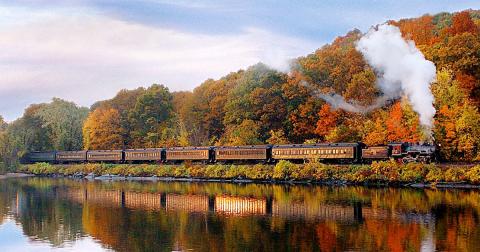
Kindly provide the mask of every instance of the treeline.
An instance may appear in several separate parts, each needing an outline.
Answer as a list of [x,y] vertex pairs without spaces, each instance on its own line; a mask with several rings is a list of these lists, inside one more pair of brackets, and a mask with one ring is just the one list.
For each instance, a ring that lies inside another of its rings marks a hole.
[[[243,70],[231,73],[217,80],[208,79],[191,92],[171,92],[164,86],[158,85],[132,90],[122,90],[113,99],[97,102],[88,110],[55,98],[50,104],[31,105],[22,117],[9,125],[1,124],[1,156],[9,166],[24,151],[56,149],[60,150],[125,148],[200,145],[240,145],[247,144],[362,141],[370,145],[384,144],[393,141],[421,141],[426,139],[417,115],[405,98],[365,114],[334,110],[311,91],[332,92],[342,95],[347,101],[362,105],[370,105],[380,93],[376,86],[376,73],[366,62],[360,52],[355,49],[355,44],[363,34],[358,30],[354,30],[308,55],[297,58],[288,74],[276,71],[260,63]],[[436,111],[433,136],[437,144],[441,144],[441,154],[446,160],[480,160],[480,11],[469,10],[453,14],[447,13],[389,22],[399,27],[404,37],[413,40],[422,53],[437,66],[437,81],[432,84]],[[53,108],[46,113],[41,113],[46,108]]]

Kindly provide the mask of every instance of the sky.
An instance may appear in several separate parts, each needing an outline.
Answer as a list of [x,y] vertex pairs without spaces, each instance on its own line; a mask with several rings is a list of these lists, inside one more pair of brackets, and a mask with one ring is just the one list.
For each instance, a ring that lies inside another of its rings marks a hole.
[[89,106],[96,101],[112,98],[119,90],[146,87],[154,83],[163,84],[172,91],[191,90],[209,78],[217,79],[229,73],[262,62],[280,71],[288,71],[288,60],[311,53],[336,37],[356,28],[366,33],[371,26],[387,21],[438,13],[443,11],[452,12],[467,9],[480,9],[480,1],[408,0],[309,1],[269,0],[205,1],[167,0],[83,0],[36,0],[0,1],[0,113],[8,122],[18,118],[29,104],[47,102],[56,97],[71,101],[83,106]]
[[73,242],[65,242],[60,246],[54,247],[46,241],[42,241],[41,239],[31,239],[24,234],[21,224],[16,223],[14,219],[9,218],[0,224],[0,243],[3,251],[15,251],[38,252],[51,252],[84,251],[92,252],[111,251],[103,247],[100,243],[89,236],[82,237]]

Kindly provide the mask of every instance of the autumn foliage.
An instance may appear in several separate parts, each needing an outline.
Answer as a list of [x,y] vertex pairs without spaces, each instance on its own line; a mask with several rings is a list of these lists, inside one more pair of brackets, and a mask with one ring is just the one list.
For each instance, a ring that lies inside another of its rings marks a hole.
[[162,84],[133,90],[122,90],[112,99],[98,102],[91,107],[87,118],[82,125],[86,113],[72,117],[77,130],[83,128],[83,138],[80,133],[73,136],[52,134],[52,126],[62,129],[61,111],[76,111],[69,105],[53,101],[55,109],[41,113],[42,109],[50,104],[36,104],[27,108],[23,117],[16,121],[0,128],[1,154],[2,158],[19,156],[26,151],[37,150],[80,148],[82,137],[84,149],[136,148],[197,145],[240,145],[245,144],[361,141],[369,145],[380,145],[395,141],[433,141],[440,146],[442,158],[449,160],[480,160],[480,11],[469,10],[451,14],[444,13],[388,22],[399,27],[405,39],[412,40],[428,60],[432,61],[437,68],[437,80],[430,86],[435,99],[434,105],[437,112],[434,119],[433,135],[428,135],[419,123],[418,116],[405,98],[389,102],[385,107],[364,113],[351,113],[334,108],[317,97],[317,92],[342,94],[346,101],[365,106],[371,105],[381,93],[376,86],[377,74],[354,47],[363,34],[358,30],[354,30],[309,54],[295,59],[289,74],[276,71],[261,63],[229,74],[217,80],[208,79],[192,91],[172,92]]
[[90,113],[87,119],[84,124],[83,132],[84,140],[84,145],[85,149],[121,149],[123,146],[121,132],[120,115],[118,111],[112,108],[108,109],[97,109]]

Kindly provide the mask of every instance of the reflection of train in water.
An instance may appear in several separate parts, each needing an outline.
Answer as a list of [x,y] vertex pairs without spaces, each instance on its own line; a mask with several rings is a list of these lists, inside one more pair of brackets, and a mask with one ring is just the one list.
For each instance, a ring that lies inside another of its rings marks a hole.
[[359,163],[390,159],[400,160],[404,162],[430,162],[436,160],[436,146],[427,144],[393,143],[383,146],[367,146],[362,143],[324,143],[320,144],[267,145],[237,146],[188,147],[157,148],[141,149],[111,150],[67,151],[33,152],[27,153],[22,161],[26,163],[45,162],[55,163],[100,162],[128,163],[143,162],[174,163],[186,161],[209,163],[250,162],[274,163],[280,160],[298,161],[315,160],[334,163]]
[[124,190],[100,189],[93,187],[84,187],[82,188],[68,188],[56,191],[56,196],[83,204],[85,203],[111,207],[124,207],[129,209],[157,211],[185,212],[194,214],[203,213],[213,213],[224,216],[268,216],[291,219],[295,218],[313,220],[326,219],[345,222],[362,222],[364,218],[373,219],[385,219],[389,218],[406,219],[423,223],[431,221],[431,215],[419,212],[411,215],[409,211],[399,212],[389,211],[383,208],[363,204],[359,201],[354,200],[350,201],[330,199],[325,203],[321,198],[307,199],[300,197],[295,199],[278,197],[274,195],[254,196],[222,194],[214,195],[201,193],[197,194],[177,192],[149,192]]

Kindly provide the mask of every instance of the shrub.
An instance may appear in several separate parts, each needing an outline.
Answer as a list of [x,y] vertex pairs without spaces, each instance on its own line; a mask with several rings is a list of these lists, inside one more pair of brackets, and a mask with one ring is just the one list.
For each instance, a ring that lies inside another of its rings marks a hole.
[[373,173],[371,177],[372,177],[373,180],[380,181],[398,181],[399,177],[399,164],[394,161],[395,160],[391,160],[389,161],[385,161],[375,162],[377,161],[372,162],[371,167]]
[[291,173],[296,169],[296,165],[290,162],[285,160],[280,160],[275,166],[273,170],[273,178],[279,180],[287,180],[291,178]]
[[442,169],[438,167],[433,166],[431,167],[430,167],[425,177],[425,180],[428,182],[435,182],[433,183],[439,182],[444,180],[444,171],[442,171]]
[[108,170],[108,173],[111,174],[116,175],[120,175],[125,176],[129,174],[129,170],[131,166],[127,165],[117,165]]
[[465,180],[465,170],[462,168],[454,167],[452,167],[446,170],[448,171],[445,172],[445,176],[444,178],[446,182],[460,182]]
[[468,181],[474,184],[480,184],[480,165],[476,165],[475,167],[470,168],[470,169],[465,175]]
[[[86,163],[88,164],[84,164],[84,169],[85,173],[89,174],[92,173],[96,175],[99,175],[104,174],[105,169],[106,171],[107,165],[103,164],[93,163]],[[109,165],[108,167],[112,167],[112,165]]]
[[222,178],[225,176],[226,172],[225,165],[217,164],[215,165],[211,165],[207,166],[206,171],[205,170],[206,177],[213,178]]
[[423,178],[422,174],[420,171],[413,169],[402,169],[400,176],[400,181],[405,182],[418,182],[422,180]]
[[374,172],[370,166],[366,165],[351,165],[347,171],[347,169],[343,169],[341,174],[338,174],[338,179],[355,182],[366,182],[374,180],[378,180],[378,177]]
[[138,165],[136,166],[131,166],[127,167],[127,174],[125,175],[132,176],[144,176],[146,174],[143,168],[143,166]]
[[247,167],[249,166],[243,165],[236,166],[238,165],[236,165],[226,166],[224,177],[227,178],[243,178],[247,175],[244,174],[246,173],[245,170],[248,169],[252,169]]
[[313,173],[314,175],[315,171],[315,164],[311,164],[307,163],[308,164],[300,165],[295,165],[291,170],[291,178],[297,180],[310,180],[314,179]]
[[165,177],[174,176],[173,167],[174,166],[168,165],[161,165],[163,166],[159,166],[155,174],[160,177]]
[[263,180],[267,180],[272,178],[273,170],[274,170],[274,166],[270,165],[257,164],[252,167],[250,167],[247,169],[245,169],[245,177],[250,179]]
[[55,170],[54,166],[48,163],[37,163],[27,166],[26,172],[32,173],[38,175],[47,175],[55,173],[56,168]]
[[[315,179],[316,180],[329,180],[334,179],[335,176],[338,175],[336,167],[331,166],[320,163],[317,163],[316,162],[314,171],[313,176]],[[306,164],[309,165],[314,165],[313,163],[311,164]]]
[[199,177],[197,178],[205,177],[205,168],[201,166],[197,165],[196,165],[186,168],[188,169],[188,173],[193,177]]
[[52,165],[48,163],[39,163],[20,166],[19,171],[40,175],[60,174],[67,175],[73,175],[78,173],[85,174],[93,173],[97,175],[107,174],[137,176],[148,176],[155,175],[163,177],[195,177],[218,178],[247,178],[257,180],[267,180],[271,179],[282,180],[315,180],[319,181],[332,180],[338,180],[358,183],[367,182],[417,182],[422,181],[436,183],[441,181],[450,182],[466,181],[473,184],[480,184],[480,165],[468,168],[451,167],[446,170],[431,164],[411,163],[403,165],[392,161],[373,162],[372,165],[353,165],[345,166],[324,164],[314,161],[302,165],[294,164],[288,161],[283,160],[274,165],[259,164],[251,165],[225,165],[221,164],[209,165],[156,165],[142,164],[138,165],[116,164],[92,164]]
[[173,170],[173,176],[178,177],[190,177],[190,175],[186,166],[184,165],[177,165]]

